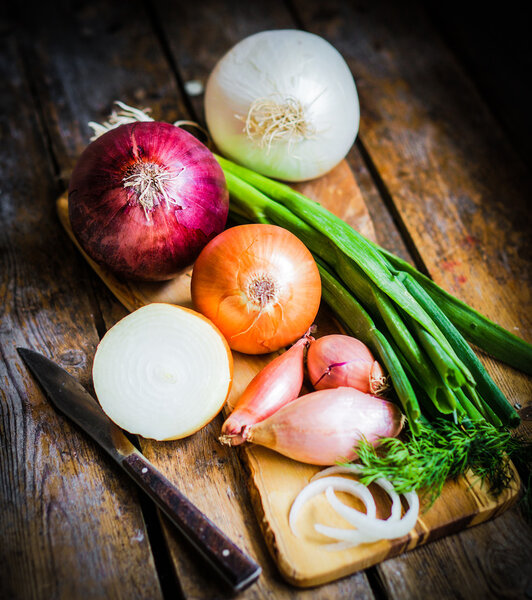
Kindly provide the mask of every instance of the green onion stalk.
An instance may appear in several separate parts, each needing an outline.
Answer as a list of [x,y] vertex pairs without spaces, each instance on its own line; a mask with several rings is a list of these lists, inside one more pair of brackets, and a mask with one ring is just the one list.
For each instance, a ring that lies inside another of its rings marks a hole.
[[[507,428],[519,425],[519,416],[489,375],[466,340],[498,359],[532,376],[532,346],[493,322],[447,292],[408,263],[360,234],[322,206],[286,185],[263,176],[217,155],[225,175],[231,197],[230,216],[237,223],[268,223],[284,227],[301,239],[314,255],[321,275],[323,297],[345,329],[365,343],[380,359],[388,371],[395,394],[407,418],[408,425],[404,440],[395,439],[385,440],[379,451],[362,441],[358,449],[365,483],[382,476],[392,478],[399,492],[424,488],[433,500],[439,494],[446,479],[472,470],[496,492],[507,486],[511,471],[507,468],[510,458],[518,465],[529,465],[522,472],[529,475],[531,444],[511,435]],[[122,110],[101,126],[91,125],[97,134],[132,120],[154,120],[145,113],[119,103]]]
[[508,458],[530,455],[530,447],[511,435],[507,428],[518,426],[520,417],[490,376],[466,340],[513,366],[532,374],[532,346],[494,323],[464,303],[454,298],[409,264],[365,238],[325,208],[284,184],[274,181],[221,157],[216,157],[224,171],[231,198],[230,213],[236,221],[274,224],[286,228],[302,240],[312,253],[318,265],[322,282],[322,296],[346,331],[364,342],[379,358],[388,371],[396,398],[401,405],[408,421],[407,442],[387,439],[378,452],[362,442],[359,454],[365,480],[389,474],[400,490],[424,488],[432,500],[439,494],[446,479],[471,470],[496,493],[508,484]]
[[[276,182],[217,156],[225,172],[232,201],[230,209],[242,218],[258,223],[272,223],[286,228],[299,237],[337,280],[366,311],[377,324],[383,335],[394,342],[400,350],[404,361],[417,376],[418,385],[424,390],[440,413],[449,414],[462,404],[472,405],[491,423],[515,426],[519,423],[519,416],[490,377],[458,329],[412,274],[392,267],[388,257],[380,254],[375,246],[345,223],[322,207],[286,185]],[[327,302],[345,324],[345,316],[339,315],[336,297],[332,295]],[[514,342],[514,334],[508,334],[510,345]],[[476,316],[476,312],[471,309],[470,320]],[[336,239],[339,231],[341,242]]]

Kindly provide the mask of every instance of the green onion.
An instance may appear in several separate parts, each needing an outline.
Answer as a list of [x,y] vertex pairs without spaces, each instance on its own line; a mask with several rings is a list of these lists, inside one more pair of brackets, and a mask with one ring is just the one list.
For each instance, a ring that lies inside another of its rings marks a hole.
[[394,388],[414,432],[417,432],[420,411],[416,396],[399,360],[386,338],[376,327],[370,316],[353,297],[318,259],[318,266],[322,280],[322,294],[325,301],[336,313],[340,321],[349,332],[367,345],[381,360],[389,372]]
[[[313,253],[316,259],[322,261],[326,264],[333,263],[336,267],[349,282],[351,291],[355,288],[366,304],[373,304],[374,292],[379,293],[378,289],[369,282],[352,261],[342,254],[337,255],[329,240],[285,208],[231,173],[226,173],[226,178],[233,205],[240,216],[245,216],[260,223],[272,223],[285,227],[300,238]],[[419,409],[410,385],[406,386],[402,376],[393,376],[398,370],[403,371],[396,359],[394,364],[387,366],[387,362],[395,359],[377,352],[392,376],[392,381],[406,414],[410,417],[414,427],[419,414]],[[351,307],[355,306],[363,310],[359,303],[337,282],[336,298],[326,298],[326,302],[338,313],[343,299],[344,307],[349,295],[351,301]],[[426,374],[426,379],[430,381],[430,374],[424,358],[415,354],[415,348],[412,348],[413,363]],[[396,334],[405,349],[410,343],[417,347],[409,332],[405,328]],[[381,294],[382,311],[388,314],[394,310],[386,295]],[[347,311],[343,310],[339,317],[356,336],[351,318],[347,316]],[[435,390],[438,385],[437,381],[432,380],[432,397],[436,400],[437,396]],[[384,352],[392,353],[387,343]],[[401,340],[401,335],[405,336],[407,340]],[[387,339],[379,333],[382,340]]]
[[288,209],[327,238],[333,239],[336,247],[355,262],[373,282],[376,286],[384,292],[406,312],[432,334],[445,349],[448,345],[447,341],[432,320],[412,297],[398,279],[390,272],[387,262],[367,239],[359,235],[346,223],[315,202],[284,184],[272,180],[221,157],[217,156],[218,161],[226,173],[228,172],[245,181]]
[[459,332],[469,341],[495,358],[527,374],[532,376],[532,345],[492,321],[462,301],[454,297],[404,260],[372,242],[375,248],[379,250],[382,256],[388,259],[395,269],[406,272],[412,276],[445,314]]
[[402,272],[399,275],[412,295],[420,302],[445,334],[451,345],[473,375],[479,393],[503,423],[509,426],[517,426],[520,421],[519,416],[490,376],[472,349],[465,341],[460,333],[438,305],[420,284],[410,274]]
[[442,309],[464,337],[494,357],[532,376],[532,345],[504,329],[444,290],[405,261],[365,238],[327,210],[286,185],[272,180],[217,156],[220,163],[226,174],[230,172],[247,181],[255,187],[289,208],[303,219],[336,240],[342,249],[360,265],[377,286],[390,295],[392,299],[432,334],[445,349],[446,341],[428,315],[414,308],[409,312],[408,307],[412,308],[411,296],[397,284],[394,278],[397,272],[388,268],[390,264],[398,270],[405,271],[414,277]]
[[[312,252],[319,263],[323,282],[329,281],[329,287],[324,286],[324,298],[347,328],[357,337],[352,320],[358,321],[361,310],[370,320],[379,336],[386,340],[387,361],[396,368],[400,364],[399,377],[390,370],[396,392],[410,418],[419,415],[419,404],[413,409],[413,383],[422,396],[424,411],[431,416],[442,414],[466,415],[473,419],[482,416],[493,424],[503,423],[517,425],[519,418],[487,373],[458,330],[412,273],[415,269],[398,271],[390,256],[325,209],[287,186],[270,180],[220,157],[231,197],[231,211],[241,219],[262,223],[272,223],[286,228],[300,238]],[[347,306],[356,314],[350,321]],[[377,352],[386,366],[381,347]],[[416,420],[412,419],[412,427],[417,430]],[[479,392],[474,388],[479,383]]]

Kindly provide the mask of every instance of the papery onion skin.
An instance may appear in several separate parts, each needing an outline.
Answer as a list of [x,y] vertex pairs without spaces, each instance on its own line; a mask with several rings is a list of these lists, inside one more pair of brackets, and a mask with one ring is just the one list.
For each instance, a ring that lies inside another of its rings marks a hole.
[[288,403],[296,399],[302,387],[304,376],[304,352],[314,339],[309,335],[305,335],[288,350],[274,359],[255,376],[246,388],[235,406],[233,411],[222,426],[220,441],[229,445],[239,445],[247,439],[249,428],[254,424],[266,418]]
[[362,342],[354,337],[338,334],[333,334],[317,339],[309,350],[307,361],[309,376],[313,387],[317,390],[335,388],[345,386],[354,388],[365,393],[378,395],[387,389],[386,377],[380,365],[374,358],[368,347]]
[[339,462],[347,462],[356,458],[356,445],[362,437],[377,447],[381,438],[397,436],[402,429],[404,418],[397,406],[383,399],[365,394],[353,388],[341,387],[334,389],[317,391],[303,396],[285,406],[269,417],[249,429],[248,441],[265,446],[293,459],[301,462],[319,465],[333,465]]
[[[228,194],[223,173],[210,151],[189,133],[170,124],[157,122],[140,122],[120,126],[106,133],[91,143],[82,154],[73,171],[69,188],[69,215],[72,229],[81,246],[93,260],[125,278],[156,281],[170,279],[182,269],[192,263],[203,247],[225,227],[228,213]],[[134,185],[136,177],[151,182],[153,193],[142,196],[141,188]],[[162,188],[153,187],[156,178]],[[155,205],[149,207],[150,197]]]
[[[207,82],[205,96],[206,121],[212,137],[222,154],[264,175],[288,181],[303,181],[323,175],[343,159],[356,139],[359,123],[359,101],[353,77],[345,61],[337,50],[323,38],[308,32],[287,29],[259,32],[242,40],[220,59]],[[257,102],[274,102],[281,106],[291,103],[299,107],[302,117],[282,119],[279,128],[265,127],[265,137],[250,137],[246,130],[246,121]],[[290,135],[285,135],[288,123],[303,122],[303,128]]]
[[321,280],[317,266],[310,252],[300,240],[286,229],[272,225],[260,224],[236,226],[226,230],[210,242],[200,254],[194,265],[191,284],[192,298],[196,309],[212,320],[225,336],[232,349],[249,354],[262,354],[272,352],[293,343],[307,331],[315,319],[321,301]]

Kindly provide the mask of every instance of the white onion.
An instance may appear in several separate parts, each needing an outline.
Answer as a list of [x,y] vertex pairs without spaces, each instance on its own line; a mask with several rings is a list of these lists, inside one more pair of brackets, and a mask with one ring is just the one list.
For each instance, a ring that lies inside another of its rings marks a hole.
[[326,480],[319,480],[309,483],[297,496],[292,505],[289,516],[289,524],[294,536],[299,537],[299,533],[296,527],[296,520],[302,506],[311,498],[325,491],[330,485],[334,484],[335,489],[349,493],[361,499],[366,507],[367,515],[374,519],[376,515],[376,506],[373,497],[367,488],[362,484],[343,478],[331,477]]
[[345,157],[357,136],[359,123],[359,104],[356,87],[349,68],[338,51],[323,38],[307,32],[295,30],[276,30],[261,32],[248,37],[238,43],[222,57],[211,74],[206,85],[205,106],[207,124],[213,140],[223,154],[236,161],[267,176],[290,181],[300,181],[315,178],[329,171]]
[[[384,539],[393,539],[401,537],[409,533],[415,525],[419,514],[419,498],[415,492],[406,492],[404,496],[410,507],[401,519],[401,505],[399,497],[391,482],[382,477],[374,482],[381,487],[389,494],[392,501],[391,515],[385,520],[376,518],[375,504],[373,498],[367,489],[361,483],[340,477],[330,476],[337,473],[359,474],[361,469],[355,464],[348,466],[335,466],[327,468],[316,474],[295,499],[289,515],[289,525],[296,536],[295,520],[302,506],[310,498],[325,490],[327,499],[335,511],[357,529],[329,527],[318,523],[314,525],[316,531],[339,541],[335,543],[325,545],[321,548],[328,551],[339,551],[348,549],[364,543],[369,543]],[[367,508],[366,514],[345,505],[336,498],[334,491],[349,491],[363,500]],[[360,492],[359,486],[364,487],[371,497],[370,503],[366,495]]]
[[[396,492],[391,482],[383,478],[378,478],[374,483],[379,486],[387,492],[392,502],[391,514],[387,521],[392,521],[399,520],[401,516],[401,504],[399,495]],[[359,466],[352,464],[348,466],[331,466],[317,473],[310,481],[334,474],[342,473],[358,475],[361,471]]]
[[216,327],[203,316],[191,310],[169,304],[153,303],[139,309],[122,319],[105,334],[96,351],[93,367],[93,379],[95,392],[104,412],[118,425],[129,432],[158,440],[177,439],[192,434],[213,419],[221,409],[229,391],[232,379],[232,357],[227,343]]
[[413,492],[408,492],[403,495],[409,504],[409,509],[400,521],[396,522],[389,522],[374,518],[372,519],[356,510],[347,506],[337,499],[331,486],[326,489],[326,496],[329,502],[334,509],[351,524],[361,531],[370,535],[377,534],[380,539],[394,539],[406,535],[415,525],[419,512],[419,500],[417,494]]

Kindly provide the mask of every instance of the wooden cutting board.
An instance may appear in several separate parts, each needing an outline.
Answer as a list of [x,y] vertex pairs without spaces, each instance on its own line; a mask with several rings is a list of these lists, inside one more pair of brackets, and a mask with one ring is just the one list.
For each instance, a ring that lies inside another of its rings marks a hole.
[[[297,519],[301,538],[294,537],[288,526],[288,516],[291,504],[298,493],[321,468],[296,462],[259,446],[250,445],[234,451],[240,452],[249,476],[249,485],[255,510],[268,547],[284,578],[292,584],[303,587],[318,585],[358,571],[427,542],[482,522],[500,514],[510,507],[518,498],[520,483],[516,473],[511,487],[495,500],[472,478],[466,477],[446,483],[442,494],[430,509],[422,513],[413,531],[408,535],[393,541],[382,541],[334,553],[321,549],[325,545],[333,541],[317,533],[312,525],[316,522],[341,527],[347,526],[329,506],[323,495],[310,500]],[[80,248],[72,233],[68,217],[68,201],[66,193],[57,202],[58,215],[65,229],[93,268],[121,303],[131,311],[151,302],[169,302],[193,308],[190,295],[191,268],[169,282],[157,283],[145,283],[122,281],[92,261]],[[359,189],[345,160],[330,173],[316,180],[297,185],[299,190],[321,203],[370,238],[374,239],[373,226]],[[276,355],[251,356],[234,352],[234,381],[226,409],[229,412],[253,376]],[[339,330],[326,306],[322,307],[318,316],[318,336]],[[378,505],[378,516],[385,518],[389,513],[389,501],[381,489],[372,487]],[[357,500],[347,495],[339,494],[343,501],[361,509]]]

